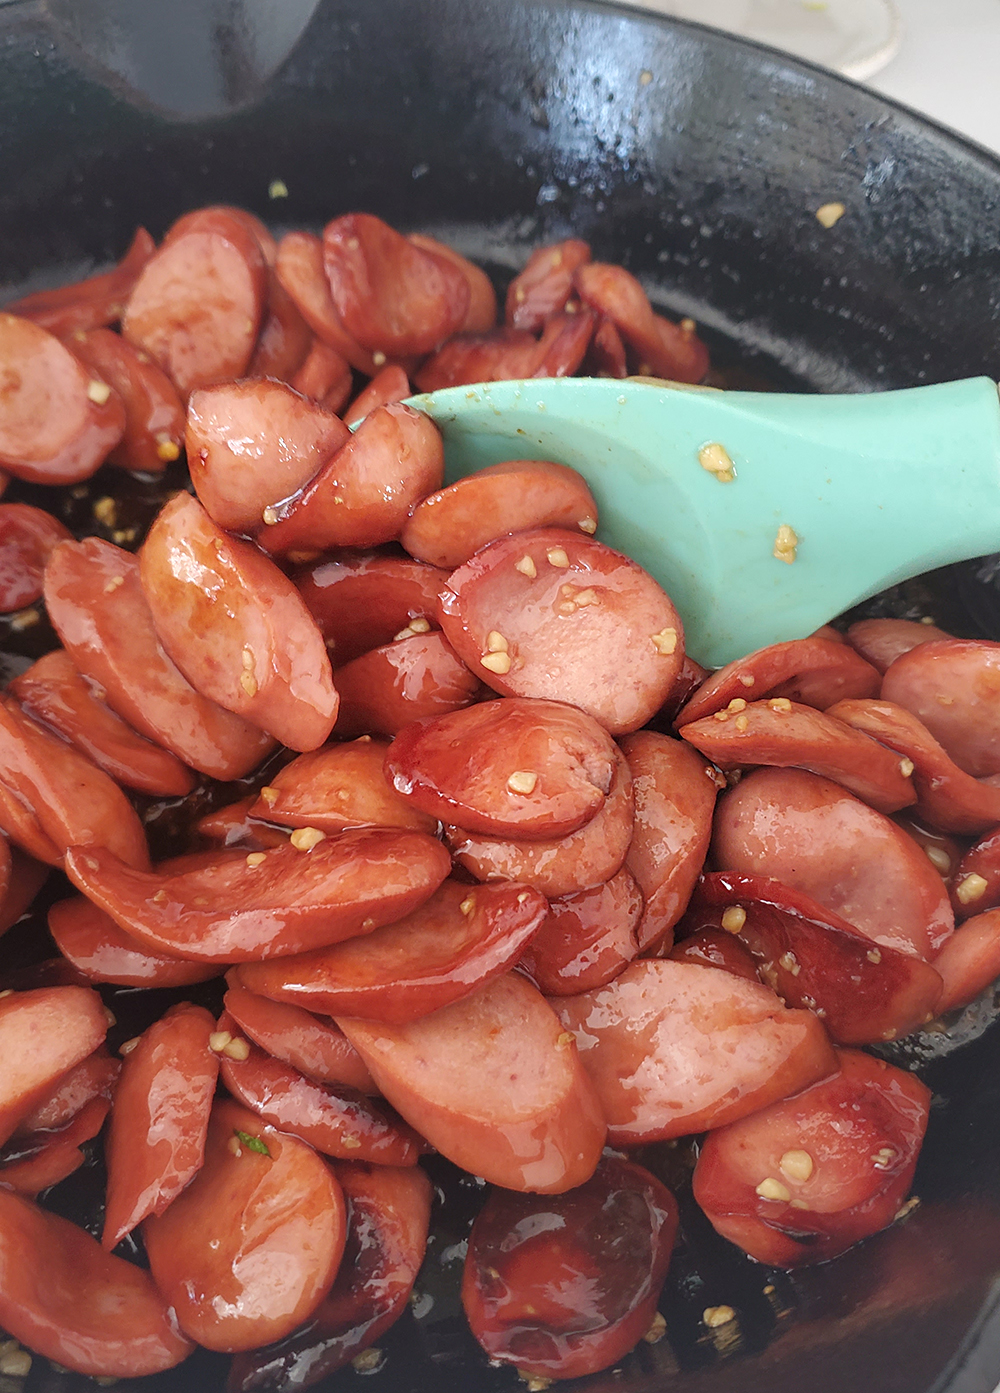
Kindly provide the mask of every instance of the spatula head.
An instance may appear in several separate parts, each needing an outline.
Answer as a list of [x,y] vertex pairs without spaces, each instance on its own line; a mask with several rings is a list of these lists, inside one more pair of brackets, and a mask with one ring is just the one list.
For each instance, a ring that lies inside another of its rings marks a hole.
[[[448,481],[512,457],[549,459],[571,466],[584,475],[601,509],[599,537],[644,565],[670,594],[685,623],[688,652],[703,665],[716,666],[768,643],[804,636],[848,607],[895,582],[941,565],[1000,549],[1000,410],[996,385],[986,378],[874,395],[822,396],[721,392],[606,379],[564,378],[462,386],[412,398],[410,404],[428,413],[443,431]],[[728,482],[700,462],[705,446],[720,445],[735,466]]]

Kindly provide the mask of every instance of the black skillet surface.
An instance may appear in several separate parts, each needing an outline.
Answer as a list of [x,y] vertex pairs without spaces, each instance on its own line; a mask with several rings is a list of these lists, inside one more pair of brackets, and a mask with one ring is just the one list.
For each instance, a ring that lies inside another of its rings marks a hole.
[[[861,89],[783,57],[702,29],[603,4],[554,0],[128,0],[0,1],[0,298],[78,275],[121,254],[137,222],[159,235],[182,210],[211,201],[242,203],[275,225],[318,226],[336,213],[361,208],[451,241],[505,280],[534,244],[571,233],[591,240],[596,256],[625,262],[670,313],[693,315],[706,330],[717,359],[806,390],[867,390],[997,372],[1000,355],[1000,165],[988,155]],[[923,1202],[904,1222],[833,1263],[788,1277],[747,1262],[685,1204],[685,1234],[664,1293],[668,1338],[571,1389],[600,1393],[989,1393],[1000,1372],[1000,1030],[982,1031],[994,1008],[987,1002],[949,1037],[919,1039],[909,1051],[938,1095],[915,1190]],[[497,1393],[520,1386],[512,1372],[490,1369],[463,1328],[456,1299],[462,1240],[481,1192],[438,1167],[434,1175],[447,1190],[413,1311],[380,1344],[383,1366],[368,1376],[348,1369],[322,1385],[330,1393]],[[897,613],[916,603],[958,630],[1000,636],[994,605],[950,571],[877,602]],[[222,1393],[226,1360],[200,1355],[171,1374],[118,1388],[159,1393]],[[52,1192],[52,1205],[93,1222],[94,1171]],[[74,1393],[94,1385],[35,1362],[25,1393]],[[653,1148],[643,1158],[684,1190],[689,1158],[684,1149]],[[45,951],[37,928],[5,938],[4,958]],[[735,1307],[738,1324],[707,1333],[700,1312],[719,1303]],[[121,992],[111,994],[125,1034],[145,1006]],[[812,213],[828,201],[844,202],[846,215],[825,231]],[[29,637],[6,634],[8,653],[44,640],[44,625]],[[75,523],[86,524],[90,498],[65,501]],[[151,502],[136,489],[126,507],[137,518]],[[122,490],[115,476],[95,480],[90,493]]]

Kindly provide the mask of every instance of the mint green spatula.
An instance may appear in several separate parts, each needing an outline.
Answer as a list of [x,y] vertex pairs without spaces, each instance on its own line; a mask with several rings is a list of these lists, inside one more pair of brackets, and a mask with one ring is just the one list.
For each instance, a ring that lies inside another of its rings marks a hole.
[[[444,434],[448,481],[508,458],[546,458],[572,466],[586,478],[600,507],[600,538],[642,563],[671,595],[686,626],[688,652],[701,663],[714,667],[767,643],[804,636],[851,605],[902,579],[948,563],[1000,550],[1000,401],[996,384],[986,378],[870,395],[818,396],[711,391],[605,379],[564,378],[462,386],[412,398],[410,404],[430,414]],[[728,483],[700,463],[699,453],[708,465],[733,461],[735,475]]]

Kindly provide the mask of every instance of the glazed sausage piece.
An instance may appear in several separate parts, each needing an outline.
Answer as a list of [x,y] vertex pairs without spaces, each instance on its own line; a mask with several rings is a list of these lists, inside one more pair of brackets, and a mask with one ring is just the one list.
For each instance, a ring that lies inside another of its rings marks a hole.
[[957,920],[963,919],[1000,905],[1000,828],[995,828],[971,846],[962,858],[954,874],[951,887],[951,897]]
[[178,1332],[174,1314],[147,1271],[105,1252],[85,1230],[17,1195],[0,1189],[0,1322],[6,1331],[31,1349],[79,1373],[96,1377],[138,1377],[174,1367],[191,1353],[194,1346]]
[[219,385],[193,392],[188,407],[186,434],[187,457],[192,483],[203,506],[214,521],[227,530],[250,535],[263,527],[268,505],[296,493],[350,437],[344,423],[282,382],[251,379]]
[[104,1096],[92,1097],[73,1117],[55,1129],[46,1129],[25,1135],[10,1143],[0,1165],[0,1179],[4,1186],[32,1199],[45,1190],[67,1178],[82,1166],[85,1159],[81,1147],[100,1133],[110,1109],[110,1099]]
[[365,348],[388,355],[420,355],[434,350],[463,326],[472,298],[464,269],[442,255],[416,246],[377,217],[367,214],[347,214],[328,223],[323,232],[323,259],[336,312],[349,333]]
[[630,1145],[688,1135],[736,1120],[829,1074],[837,1067],[821,1022],[809,1011],[787,1009],[773,991],[759,982],[743,981],[722,970],[664,959],[634,961],[614,981],[599,989],[576,996],[555,998],[551,1002],[566,1030],[576,1037],[582,1063],[596,1087],[608,1125],[608,1140],[613,1145]]
[[350,365],[340,353],[316,337],[305,359],[291,381],[291,386],[305,397],[321,405],[323,409],[332,413],[339,413],[349,399],[353,388],[353,373]]
[[482,333],[494,327],[497,316],[497,296],[491,281],[483,270],[451,247],[430,237],[419,234],[410,234],[407,240],[414,246],[444,259],[460,270],[468,283],[470,295],[468,309],[456,332]]
[[513,967],[545,918],[549,907],[543,895],[517,882],[472,887],[449,879],[423,904],[404,917],[357,940],[270,963],[246,963],[239,970],[239,979],[251,992],[333,1016],[351,1015],[395,1025],[411,1022],[467,996]]
[[222,781],[240,778],[255,768],[274,745],[260,729],[197,693],[170,659],[158,639],[140,581],[137,557],[93,536],[81,542],[62,543],[53,553],[45,572],[45,599],[49,617],[80,672],[105,693],[109,707],[142,734],[196,770]]
[[227,1099],[215,1103],[209,1127],[204,1167],[163,1214],[146,1220],[142,1230],[152,1274],[183,1330],[204,1347],[231,1353],[286,1336],[308,1317],[328,1291],[344,1251],[346,1216],[342,1192],[330,1169],[308,1144],[265,1125],[254,1113]]
[[760,1262],[786,1268],[827,1261],[892,1222],[908,1193],[929,1115],[930,1092],[914,1075],[854,1050],[838,1051],[838,1072],[795,1095],[713,1133],[704,1140],[694,1177],[694,1196],[716,1230]]
[[678,1227],[677,1204],[669,1190],[649,1172],[629,1160],[606,1155],[588,1181],[567,1195],[545,1200],[494,1190],[473,1223],[463,1275],[462,1301],[472,1331],[492,1362],[515,1366],[522,1377],[574,1379],[607,1368],[628,1353],[651,1328]]
[[289,383],[302,366],[311,350],[314,339],[313,332],[305,321],[294,301],[282,285],[273,267],[268,268],[267,312],[245,375],[251,378],[267,377]]
[[946,942],[933,961],[933,966],[943,979],[944,987],[936,1008],[939,1014],[967,1005],[1000,976],[1000,911],[992,909],[967,919]]
[[373,1344],[403,1314],[426,1251],[432,1192],[427,1176],[420,1168],[398,1168],[338,1162],[333,1168],[348,1203],[348,1232],[344,1255],[333,1287],[304,1326],[281,1342],[235,1356],[227,1385],[230,1393],[266,1393],[275,1389],[306,1388],[328,1376]]
[[38,292],[3,307],[6,312],[30,320],[59,337],[77,331],[88,331],[120,320],[126,302],[143,267],[155,251],[155,243],[145,228],[139,227],[122,261],[111,270],[71,284]]
[[610,377],[621,380],[628,375],[628,368],[626,351],[620,335],[613,322],[604,316],[599,319],[581,369],[582,375]]
[[207,814],[195,823],[194,831],[212,846],[220,848],[238,847],[248,852],[270,850],[283,844],[288,838],[288,832],[250,815],[250,811],[257,801],[257,795],[252,794]]
[[950,639],[951,635],[931,623],[901,619],[876,619],[857,621],[847,629],[846,639],[863,658],[883,674],[896,658],[927,642]]
[[294,231],[287,234],[279,241],[274,273],[313,333],[341,354],[358,371],[373,378],[381,365],[376,363],[370,351],[364,348],[347,332],[334,304],[324,266],[323,244],[319,237],[303,231]]
[[519,533],[492,542],[452,574],[440,604],[440,621],[446,637],[469,668],[501,694],[571,702],[617,735],[638,729],[660,708],[675,682],[684,656],[683,628],[671,600],[651,576],[630,559],[587,536],[555,527]]
[[387,644],[408,627],[414,634],[436,628],[438,597],[448,581],[448,573],[409,559],[372,552],[365,554],[345,554],[322,562],[297,576],[296,583],[307,607],[320,628],[335,665],[339,667],[374,648]]
[[548,915],[520,958],[519,967],[547,996],[575,995],[604,985],[618,975],[639,953],[636,931],[642,914],[642,895],[630,873],[623,868],[606,883],[584,891],[552,899],[549,904]]
[[446,827],[446,840],[457,862],[481,881],[511,880],[525,882],[550,897],[570,896],[602,886],[620,871],[630,845],[634,823],[634,805],[631,774],[625,758],[616,751],[614,776],[603,806],[583,827],[565,837],[530,840],[499,839],[465,831],[462,827]]
[[1000,773],[1000,702],[1000,643],[953,639],[920,645],[896,659],[886,671],[880,692],[883,699],[902,706],[916,716],[962,770],[978,780]]
[[31,718],[49,727],[84,754],[120,784],[154,796],[183,796],[194,787],[195,780],[190,770],[166,750],[142,737],[117,715],[79,671],[66,650],[56,649],[45,655],[9,684],[9,691]]
[[95,376],[54,336],[30,321],[0,312],[0,378],[4,383],[4,413],[0,428],[0,466],[10,474],[34,483],[67,484],[90,478],[122,437],[126,419],[122,399],[102,377]]
[[241,218],[225,208],[209,208],[188,215],[169,232],[162,246],[147,262],[129,298],[122,321],[123,336],[157,362],[185,399],[193,389],[244,376],[253,353],[266,305],[267,267],[258,241]]
[[455,570],[486,544],[507,533],[542,527],[561,527],[592,535],[597,527],[597,506],[582,476],[566,466],[539,460],[512,460],[484,468],[424,498],[413,507],[400,535],[401,544],[416,559],[447,570]]
[[537,333],[551,314],[563,311],[574,295],[573,279],[576,269],[590,261],[591,252],[588,244],[578,239],[568,239],[553,245],[539,248],[534,251],[523,269],[508,286],[505,307],[505,322],[512,328]]
[[404,400],[413,394],[406,372],[399,365],[391,364],[379,370],[343,413],[343,419],[349,427],[354,428],[377,407]]
[[91,1054],[60,1077],[37,1107],[21,1121],[14,1133],[15,1137],[63,1127],[96,1097],[111,1098],[121,1067],[121,1062],[109,1055],[105,1045],[99,1045]]
[[832,1038],[840,1044],[866,1044],[903,1037],[927,1022],[938,1007],[942,981],[934,967],[911,955],[883,945],[874,948],[871,940],[830,910],[825,909],[807,895],[767,878],[725,872],[704,874],[683,922],[683,931],[715,931],[737,935],[756,960],[758,974],[790,1006],[813,1010],[821,1017]]
[[233,968],[226,977],[228,987],[224,1000],[225,1009],[245,1034],[266,1053],[292,1066],[302,1074],[321,1083],[342,1084],[368,1094],[378,1092],[370,1074],[357,1052],[333,1021],[321,1018],[299,1006],[263,997],[247,989],[240,980],[241,968]]
[[[19,805],[35,831],[23,843],[29,854],[38,855],[38,834],[55,849],[57,862],[70,844],[83,843],[106,847],[128,866],[144,869],[150,864],[145,831],[131,803],[115,782],[84,755],[37,724],[9,698],[0,699],[0,766],[4,788]],[[23,823],[12,824],[8,830],[16,842],[22,835]]]
[[611,320],[636,358],[636,370],[640,375],[653,376],[686,383],[700,383],[709,365],[708,349],[696,335],[693,323],[687,320],[677,325],[655,314],[639,281],[622,267],[603,263],[587,263],[577,268],[574,275],[574,285],[581,299],[595,311]]
[[953,916],[944,884],[922,850],[894,823],[830,781],[800,770],[759,769],[749,774],[722,798],[716,815],[713,852],[718,868],[746,875],[768,876],[807,894],[877,943],[930,960],[953,930]]
[[425,361],[413,377],[414,384],[420,392],[431,392],[461,384],[528,378],[534,377],[542,363],[544,351],[535,335],[525,330],[501,327],[481,334],[460,334],[451,338]]
[[338,1022],[363,1057],[386,1099],[441,1153],[468,1172],[509,1189],[558,1194],[584,1182],[594,1172],[604,1143],[605,1129],[598,1102],[571,1040],[564,1039],[559,1021],[536,989],[516,973],[507,973],[466,998],[407,1025],[396,1026],[344,1017]]
[[121,336],[106,328],[98,328],[87,332],[78,329],[64,340],[67,347],[101,380],[111,385],[122,401],[125,413],[124,433],[121,440],[108,455],[109,462],[131,471],[157,474],[179,457],[184,439],[184,409],[177,392],[169,378],[145,353],[138,351]]
[[154,952],[127,933],[105,912],[83,895],[55,902],[48,912],[49,930],[62,957],[85,978],[96,983],[105,982],[123,986],[169,988],[188,986],[210,979],[218,974],[217,966]]
[[891,813],[915,803],[917,796],[908,772],[912,772],[912,765],[861,732],[813,708],[781,698],[749,703],[738,697],[721,710],[694,723],[679,726],[678,734],[724,770],[752,766],[799,767],[833,780],[882,813]]
[[92,1054],[104,1041],[109,1022],[99,995],[89,988],[74,986],[55,986],[11,993],[0,999],[0,1053],[5,1062],[0,1088],[0,1143],[4,1142],[27,1117],[48,1097],[59,1078]]
[[863,701],[842,701],[829,708],[829,714],[893,749],[913,766],[912,781],[917,794],[916,814],[944,832],[977,833],[1000,822],[1000,787],[990,778],[979,780],[962,770],[918,718],[900,705],[882,699]]
[[[354,434],[327,462],[318,474],[295,498],[274,509],[276,515],[257,539],[270,554],[281,555],[304,550],[322,551],[337,547],[373,547],[397,539],[413,505],[442,484],[444,460],[440,431],[426,416],[399,402],[375,408],[361,423]],[[277,505],[284,495],[276,494],[272,501]]]
[[783,697],[823,710],[843,699],[866,698],[879,695],[880,673],[844,643],[814,635],[808,638],[771,645],[733,661],[709,676],[694,692],[677,716],[676,725],[689,724],[724,708],[732,699],[759,700],[770,696]]
[[667,956],[674,961],[718,968],[747,981],[756,982],[761,980],[755,960],[739,938],[723,929],[699,928],[689,936],[681,937],[673,946]]
[[434,717],[469,706],[478,699],[483,687],[478,678],[466,667],[439,631],[401,636],[396,642],[373,650],[336,669],[334,677],[341,700],[334,733],[342,739],[367,734],[393,737],[414,720]]
[[635,801],[635,826],[625,863],[642,893],[645,908],[636,934],[641,951],[655,947],[667,952],[673,927],[684,911],[708,850],[720,776],[689,746],[653,731],[641,731],[625,737],[620,744],[631,771]]
[[221,1078],[232,1095],[267,1123],[306,1142],[324,1156],[398,1166],[414,1166],[425,1146],[411,1129],[374,1100],[341,1084],[321,1084],[241,1038],[234,1019],[224,1011],[217,1024],[220,1037],[230,1036],[220,1053]]
[[904,812],[895,816],[893,820],[910,836],[923,851],[949,888],[949,892],[953,891],[955,878],[962,860],[966,845],[965,841],[932,827],[924,822],[913,812]]
[[429,897],[449,872],[451,859],[439,842],[421,833],[383,828],[350,830],[328,840],[319,834],[264,852],[245,854],[236,850],[200,853],[198,864],[189,869],[166,866],[148,874],[134,871],[101,847],[75,847],[66,855],[66,871],[75,885],[127,932],[155,951],[208,963],[231,963],[299,953],[368,931],[402,917]]
[[317,748],[328,738],[336,717],[338,699],[321,635],[292,583],[254,546],[223,533],[194,498],[180,492],[161,511],[148,532],[140,557],[140,577],[156,630],[169,655],[200,694],[252,722],[290,748],[301,751]]
[[219,1058],[209,1046],[216,1022],[206,1009],[184,1002],[172,1008],[130,1044],[114,1096],[109,1134],[105,1149],[108,1183],[102,1246],[109,1252],[149,1214],[161,1214],[196,1175],[204,1160],[205,1142],[219,1068]]
[[42,596],[45,565],[52,551],[61,540],[71,539],[72,534],[54,517],[41,509],[24,504],[0,503],[0,611],[8,613],[35,603]]
[[354,827],[371,826],[406,828],[435,835],[438,821],[419,810],[387,784],[383,767],[389,742],[363,737],[351,742],[330,745],[298,757],[280,770],[252,803],[251,815],[290,828],[313,827],[327,834]]
[[567,835],[581,827],[601,810],[612,785],[617,752],[605,730],[583,712],[563,703],[510,699],[485,703],[409,724],[391,743],[385,761],[386,774],[393,787],[426,813],[475,832],[528,839]]

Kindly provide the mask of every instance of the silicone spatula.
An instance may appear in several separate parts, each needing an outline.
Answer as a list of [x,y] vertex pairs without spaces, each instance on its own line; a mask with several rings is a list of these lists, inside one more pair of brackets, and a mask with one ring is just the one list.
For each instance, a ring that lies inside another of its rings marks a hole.
[[[705,666],[717,666],[765,644],[806,635],[844,610],[895,582],[948,563],[1000,550],[1000,401],[996,384],[986,377],[870,395],[808,395],[723,392],[628,380],[567,378],[526,380],[451,388],[412,398],[410,404],[428,413],[443,431],[448,481],[504,459],[546,458],[574,467],[586,478],[600,508],[599,538],[643,564],[669,593],[684,620],[689,654]],[[733,478],[726,483],[699,462],[707,445],[720,445],[733,462]]]

